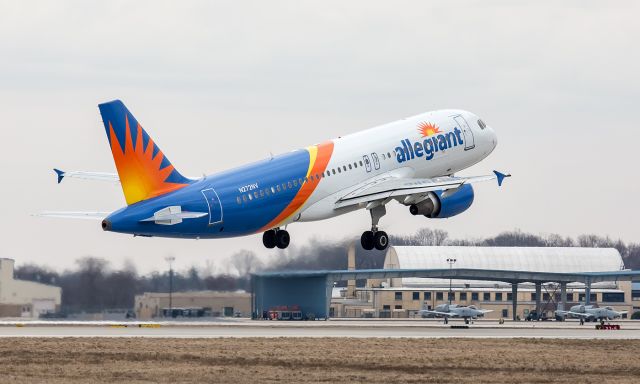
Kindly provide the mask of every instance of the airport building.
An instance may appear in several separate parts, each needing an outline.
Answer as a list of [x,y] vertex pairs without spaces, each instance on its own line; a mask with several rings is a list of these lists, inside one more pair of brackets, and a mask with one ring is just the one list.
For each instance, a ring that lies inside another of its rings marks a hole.
[[[474,306],[491,311],[486,318],[513,318],[524,319],[539,306],[541,315],[553,318],[556,310],[569,308],[574,305],[587,302],[601,306],[610,306],[619,311],[628,311],[629,315],[634,312],[634,299],[631,282],[623,280],[594,282],[587,287],[584,283],[526,282],[518,281],[515,288],[507,277],[516,272],[564,273],[573,274],[624,271],[624,264],[618,251],[614,249],[594,248],[478,247],[415,247],[400,246],[388,248],[383,269],[391,271],[405,270],[414,271],[434,270],[441,271],[451,270],[453,275],[457,269],[473,270],[485,280],[412,277],[368,279],[365,287],[355,288],[355,282],[350,281],[347,288],[333,290],[329,312],[332,317],[365,317],[404,318],[417,316],[420,309],[433,310],[437,305],[449,303]],[[517,308],[514,314],[513,294],[517,297]],[[496,275],[496,282],[486,279]]]
[[135,307],[136,319],[145,320],[168,318],[229,317],[249,317],[251,313],[251,295],[245,291],[230,292],[208,291],[195,291],[191,292],[174,292],[171,296],[167,293],[148,292],[135,296]]
[[14,260],[7,258],[0,258],[0,317],[38,318],[41,314],[58,312],[61,304],[61,296],[62,292],[60,287],[29,281],[18,280],[14,278]]

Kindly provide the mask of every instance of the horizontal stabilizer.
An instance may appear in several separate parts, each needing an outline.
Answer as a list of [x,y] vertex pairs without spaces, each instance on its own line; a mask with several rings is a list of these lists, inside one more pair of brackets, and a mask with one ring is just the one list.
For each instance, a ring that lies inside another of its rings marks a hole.
[[153,216],[139,221],[144,222],[154,222],[160,225],[173,225],[181,223],[183,220],[188,219],[200,218],[208,215],[208,212],[194,212],[182,211],[182,208],[179,206],[170,206],[155,212]]
[[74,178],[86,180],[94,180],[110,182],[115,183],[119,183],[119,178],[117,174],[113,173],[96,172],[76,171],[64,171],[54,168],[55,173],[56,171],[58,183],[61,183],[64,178]]
[[108,216],[111,212],[88,212],[66,211],[46,211],[33,215],[37,217],[54,218],[75,219],[94,220],[102,220]]

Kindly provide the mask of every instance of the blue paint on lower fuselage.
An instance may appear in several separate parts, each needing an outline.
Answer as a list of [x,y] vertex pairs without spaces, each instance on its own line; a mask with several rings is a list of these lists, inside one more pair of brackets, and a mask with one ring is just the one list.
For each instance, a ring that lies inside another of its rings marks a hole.
[[[293,180],[304,179],[307,173],[310,159],[309,152],[305,150],[300,150],[206,177],[172,193],[136,203],[112,213],[107,219],[111,224],[111,231],[138,235],[183,238],[218,238],[239,236],[255,233],[273,220],[289,205],[300,189],[301,185],[293,186]],[[141,222],[141,220],[153,217],[154,213],[169,206],[180,206],[182,211],[199,212],[207,212],[206,216],[194,219],[186,219],[181,223],[173,225],[160,225],[153,222]],[[202,190],[213,189],[220,201],[222,221],[216,222],[220,216],[219,207],[216,202],[209,201],[213,208],[212,219],[208,216],[210,207]],[[267,196],[264,192],[265,188],[275,187],[280,184],[280,192]],[[238,188],[257,183],[257,188],[241,193]],[[254,192],[263,190],[263,197],[253,197]],[[287,184],[286,190],[281,187],[283,183]],[[247,198],[250,192],[253,199]],[[241,204],[236,200],[240,196]],[[241,197],[245,195],[246,201]]]

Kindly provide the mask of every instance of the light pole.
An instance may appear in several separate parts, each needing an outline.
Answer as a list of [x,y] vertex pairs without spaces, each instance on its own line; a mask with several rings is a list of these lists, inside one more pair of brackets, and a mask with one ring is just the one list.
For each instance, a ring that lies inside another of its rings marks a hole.
[[176,258],[172,256],[168,256],[164,259],[168,262],[169,266],[169,315],[172,319],[173,316],[172,305],[172,298],[173,272],[172,265]]
[[453,265],[457,260],[458,259],[452,258],[447,258],[446,260],[449,265],[450,269],[449,294],[448,292],[449,305],[453,304],[452,303],[452,279],[451,272]]

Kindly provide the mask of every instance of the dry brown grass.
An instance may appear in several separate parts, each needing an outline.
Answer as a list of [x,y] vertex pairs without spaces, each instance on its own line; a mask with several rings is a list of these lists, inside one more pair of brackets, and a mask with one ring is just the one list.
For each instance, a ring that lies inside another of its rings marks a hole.
[[42,338],[0,339],[0,382],[86,383],[91,382],[202,382],[235,383],[295,382],[440,383],[536,383],[638,383],[640,379],[640,341],[626,340],[450,339],[356,339],[334,338],[321,339],[303,338],[170,339],[130,338],[108,339],[69,338],[65,339]]

